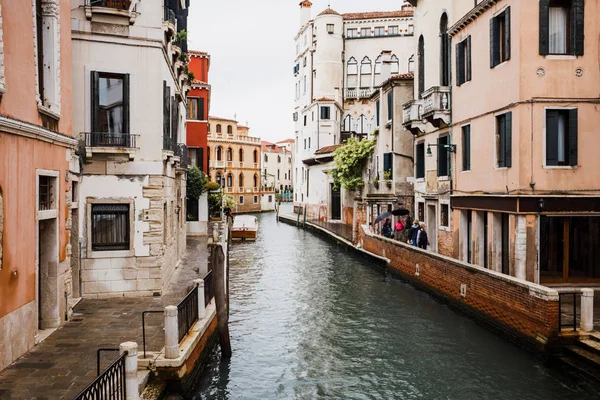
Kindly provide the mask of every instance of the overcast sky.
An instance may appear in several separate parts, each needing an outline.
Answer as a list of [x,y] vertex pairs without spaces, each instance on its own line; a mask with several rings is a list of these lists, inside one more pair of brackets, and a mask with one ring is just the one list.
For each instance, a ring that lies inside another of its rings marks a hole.
[[[207,51],[211,57],[209,81],[212,87],[210,115],[231,118],[235,115],[241,124],[249,123],[251,135],[273,142],[295,136],[292,117],[294,105],[294,83],[293,70],[295,54],[294,38],[299,29],[299,0],[192,0],[188,23],[189,49]],[[313,18],[329,4],[339,13],[361,11],[384,11],[400,9],[404,0],[311,0],[313,4],[312,13]]]

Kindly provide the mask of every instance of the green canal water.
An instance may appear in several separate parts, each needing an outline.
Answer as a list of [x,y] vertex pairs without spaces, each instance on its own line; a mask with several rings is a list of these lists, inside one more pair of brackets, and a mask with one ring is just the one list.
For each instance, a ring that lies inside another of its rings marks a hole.
[[310,233],[276,221],[273,213],[259,216],[260,232],[257,242],[234,244],[231,250],[230,330],[234,357],[223,362],[216,350],[190,397],[196,399],[574,399],[599,399],[598,389],[545,366],[541,360],[437,301],[429,295],[390,275],[371,261]]

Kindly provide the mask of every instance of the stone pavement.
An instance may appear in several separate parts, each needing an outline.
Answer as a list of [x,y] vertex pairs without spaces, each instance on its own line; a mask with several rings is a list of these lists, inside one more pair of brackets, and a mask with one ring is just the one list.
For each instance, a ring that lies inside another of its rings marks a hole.
[[[75,307],[73,316],[69,321],[31,351],[0,373],[0,400],[35,399],[72,399],[96,377],[96,353],[98,348],[118,348],[120,343],[127,341],[138,342],[139,356],[142,357],[142,334],[141,313],[146,310],[162,310],[165,305],[174,305],[186,295],[194,280],[203,277],[207,270],[208,252],[206,248],[207,238],[189,238],[187,241],[186,255],[174,273],[162,297],[139,298],[91,299],[84,299]],[[149,314],[146,320],[146,330],[147,350],[157,351],[162,348],[164,339],[163,328],[164,318],[162,314]],[[119,355],[116,351],[101,355],[101,369],[103,369]]]

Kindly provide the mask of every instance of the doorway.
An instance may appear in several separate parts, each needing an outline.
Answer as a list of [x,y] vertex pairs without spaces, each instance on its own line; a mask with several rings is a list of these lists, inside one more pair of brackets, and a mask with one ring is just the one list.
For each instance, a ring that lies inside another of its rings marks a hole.
[[437,252],[437,220],[436,205],[427,205],[427,229],[428,237],[430,244],[429,250]]
[[334,220],[341,220],[341,193],[339,188],[335,189],[333,183],[329,185],[331,185],[331,219]]
[[49,329],[58,327],[61,321],[59,307],[59,299],[61,294],[58,289],[58,222],[57,218],[50,218],[52,219],[40,220],[38,226],[38,330]]
[[75,299],[81,297],[81,280],[80,257],[79,230],[79,210],[76,208],[71,211],[71,219],[72,223],[71,228],[70,242],[71,246],[71,257],[70,264],[71,262],[72,285],[72,295]]

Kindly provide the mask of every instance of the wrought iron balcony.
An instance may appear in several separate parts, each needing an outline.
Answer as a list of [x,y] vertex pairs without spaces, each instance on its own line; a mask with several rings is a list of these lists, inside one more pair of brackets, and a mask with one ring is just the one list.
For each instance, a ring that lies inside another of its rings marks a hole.
[[93,132],[86,132],[81,134],[81,144],[85,149],[86,157],[91,158],[95,152],[96,153],[127,154],[132,160],[137,148],[136,144],[138,135],[137,134],[121,133]]
[[416,135],[419,131],[424,132],[425,127],[425,123],[422,117],[423,108],[423,104],[421,100],[411,100],[403,105],[403,124],[405,128],[411,132]]
[[164,11],[163,20],[165,24],[168,31],[173,35],[175,34],[176,30],[177,23],[176,22],[176,16],[175,12],[165,5],[163,8]]
[[429,89],[423,93],[423,114],[421,116],[437,128],[443,123],[447,126],[450,122],[450,111],[451,103],[450,88],[446,86],[439,87],[437,86]]
[[134,10],[130,10],[131,6],[131,0],[86,0],[85,9],[86,19],[92,19],[94,13],[125,17],[129,18],[130,24],[134,23],[138,13]]
[[188,149],[186,145],[182,143],[178,143],[177,145],[176,154],[180,159],[180,167],[186,169],[188,168],[189,164],[189,154]]
[[110,8],[120,10],[128,10],[131,4],[131,0],[87,0],[87,6],[98,7]]
[[163,150],[168,151],[175,153],[177,149],[177,144],[176,140],[172,138],[167,136],[163,136]]

